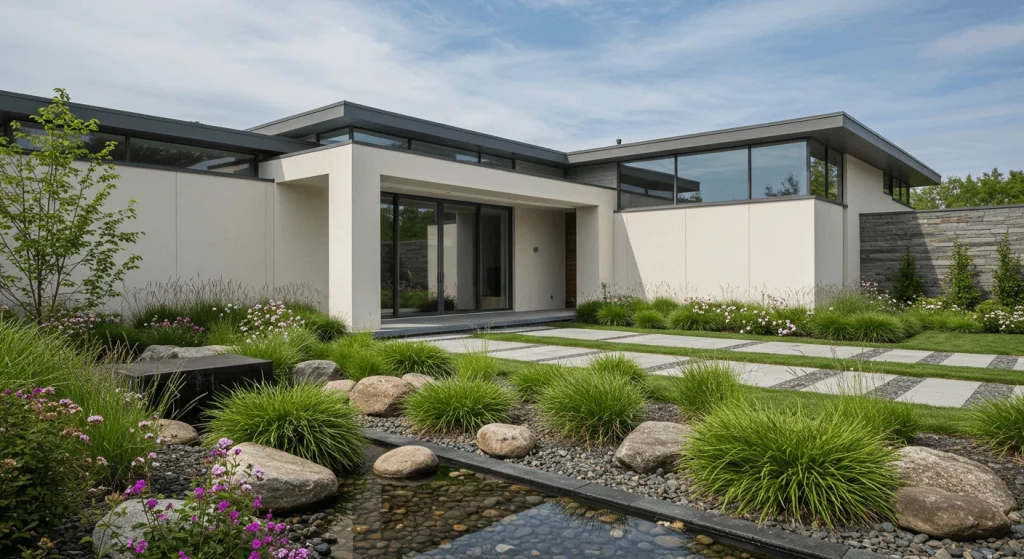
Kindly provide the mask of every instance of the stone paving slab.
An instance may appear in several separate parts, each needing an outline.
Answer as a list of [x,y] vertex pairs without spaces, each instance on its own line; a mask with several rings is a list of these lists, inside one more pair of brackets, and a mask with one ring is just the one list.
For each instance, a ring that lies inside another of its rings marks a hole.
[[852,371],[845,371],[801,390],[805,391],[837,395],[838,394],[864,394],[874,390],[896,377],[898,375],[870,373],[864,373]]
[[684,336],[661,334],[643,334],[620,340],[625,343],[672,347],[679,347],[697,349],[728,349],[733,347],[748,344],[746,340]]
[[1024,358],[1019,358],[1013,368],[1013,370],[1019,370],[1024,371]]
[[934,378],[928,378],[896,399],[896,401],[912,403],[920,403],[942,407],[962,407],[982,384],[981,382]]
[[560,346],[532,346],[523,348],[507,350],[500,352],[494,356],[506,359],[525,361],[543,361],[569,357],[573,356],[600,353],[598,350]]
[[940,364],[950,366],[960,366],[986,368],[995,359],[996,355],[964,353],[954,353]]
[[876,361],[883,361],[903,363],[917,363],[934,352],[927,351],[900,349],[893,349],[869,360]]
[[[621,355],[631,359],[646,370],[656,368],[668,368],[669,365],[678,364],[682,364],[688,361],[686,357],[647,353],[631,352],[615,352],[614,354]],[[580,355],[547,361],[545,362],[548,363],[574,367],[586,367],[595,359],[600,356],[609,355],[606,353],[594,353],[596,354]]]
[[1019,396],[1024,395],[1024,385],[1018,385],[1013,388],[1013,390],[1012,394],[1015,396]]
[[496,328],[485,332],[487,333],[505,334],[508,333],[531,333],[545,331],[555,330],[555,328],[547,326],[523,326],[519,327]]
[[817,344],[792,343],[782,342],[766,342],[756,345],[736,348],[736,351],[785,355],[837,358],[845,359],[864,352],[866,348],[850,346],[837,346]]
[[501,352],[512,349],[518,349],[531,347],[531,344],[523,343],[481,339],[477,338],[460,338],[458,339],[445,339],[429,341],[428,342],[447,351],[454,353],[497,352]]
[[749,385],[767,388],[775,386],[807,374],[816,369],[812,367],[794,367],[778,365],[738,362],[726,362],[740,372],[740,382]]
[[577,328],[552,328],[541,331],[522,332],[521,334],[533,336],[556,337],[581,340],[599,341],[614,338],[630,337],[638,335],[631,332],[611,330],[583,329]]

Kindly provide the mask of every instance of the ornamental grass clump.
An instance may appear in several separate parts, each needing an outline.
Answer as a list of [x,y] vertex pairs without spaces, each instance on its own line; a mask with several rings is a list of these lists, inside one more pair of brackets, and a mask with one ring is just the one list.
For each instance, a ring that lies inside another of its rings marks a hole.
[[274,375],[279,381],[287,380],[292,369],[299,363],[309,358],[312,345],[316,340],[315,336],[311,333],[302,329],[292,329],[288,331],[280,331],[253,337],[249,335],[242,341],[232,347],[232,353],[271,361]]
[[718,305],[708,301],[696,300],[685,304],[670,314],[667,319],[669,328],[679,330],[710,331],[721,331],[725,329],[725,319]]
[[987,399],[966,409],[965,414],[964,427],[968,434],[1001,452],[1009,452],[1020,453],[1024,447],[1024,395],[1015,394],[1005,398],[997,398]]
[[456,356],[456,367],[458,377],[464,379],[490,381],[500,374],[501,367],[497,359],[485,353],[474,353],[463,354]]
[[703,421],[694,425],[694,431],[680,463],[698,494],[719,496],[724,510],[735,509],[737,514],[758,513],[762,521],[782,515],[804,523],[819,522],[832,527],[848,522],[861,524],[894,517],[892,506],[894,491],[902,484],[893,463],[897,456],[883,436],[862,422],[839,416],[809,413],[799,408],[782,410],[751,404],[720,406]]
[[668,388],[665,394],[666,399],[678,406],[683,416],[689,419],[699,419],[705,417],[720,406],[740,400],[742,389],[738,372],[726,363],[708,360],[699,359],[691,361],[680,367],[681,377],[669,377]]
[[453,356],[448,352],[429,343],[421,342],[390,341],[379,345],[376,351],[389,375],[400,376],[411,373],[418,373],[439,379],[453,376],[456,372],[456,365]]
[[576,308],[576,314],[575,321],[578,322],[590,324],[597,324],[597,314],[603,305],[602,301],[592,300],[578,304]]
[[651,308],[664,316],[666,316],[680,307],[680,303],[670,297],[660,296],[653,299],[650,304]]
[[619,441],[643,421],[646,402],[645,390],[627,377],[585,369],[570,370],[541,390],[537,404],[543,420],[564,437],[577,440],[587,444],[604,444]]
[[589,370],[599,374],[608,374],[618,376],[629,380],[629,381],[639,385],[645,385],[647,378],[647,373],[637,362],[622,354],[605,354],[597,357],[592,360],[587,368]]
[[633,325],[640,328],[653,329],[662,329],[666,328],[667,324],[665,317],[661,312],[653,309],[644,309],[636,312],[632,318]]
[[848,317],[850,337],[846,339],[858,341],[894,343],[908,338],[907,326],[897,315],[875,311],[855,313]]
[[346,396],[311,383],[259,385],[233,391],[216,399],[214,408],[207,412],[205,440],[212,442],[224,437],[240,442],[250,442],[278,449],[322,465],[336,472],[352,471],[362,464],[366,442],[361,434],[358,413],[348,402]]
[[530,363],[517,370],[510,376],[509,381],[520,398],[525,401],[532,402],[536,400],[543,389],[560,377],[566,374],[567,369],[558,365],[538,363]]
[[340,337],[345,334],[347,327],[346,323],[341,318],[333,316],[316,308],[310,304],[292,303],[287,306],[293,311],[295,316],[303,322],[305,328],[316,334],[319,339],[324,342],[329,342]]
[[598,324],[606,326],[628,326],[630,323],[630,310],[626,305],[618,303],[606,303],[596,312],[596,320]]
[[921,431],[921,422],[916,410],[910,405],[865,394],[851,394],[832,397],[825,400],[819,412],[824,415],[844,418],[852,422],[859,422],[880,435],[891,444],[903,445],[913,440]]
[[152,320],[144,325],[139,331],[140,344],[147,346],[154,345],[169,345],[187,347],[202,345],[206,329],[193,323],[188,316],[178,316],[172,320],[166,319],[160,320],[155,315]]
[[504,422],[515,405],[515,397],[512,392],[494,383],[482,380],[458,378],[451,378],[425,385],[405,399],[405,415],[417,429],[428,432],[465,432],[474,433],[486,424]]

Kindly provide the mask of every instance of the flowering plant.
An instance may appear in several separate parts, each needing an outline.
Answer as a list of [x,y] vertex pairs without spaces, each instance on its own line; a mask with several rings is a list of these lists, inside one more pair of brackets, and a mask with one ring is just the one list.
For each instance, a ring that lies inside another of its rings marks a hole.
[[241,321],[240,329],[247,341],[250,341],[276,333],[283,333],[286,338],[290,329],[301,327],[304,323],[304,319],[294,313],[291,309],[287,308],[284,302],[271,300],[265,304],[259,303],[248,309],[245,318]]
[[106,465],[105,458],[91,455],[88,430],[104,421],[99,415],[87,416],[79,406],[69,399],[58,399],[54,387],[18,391],[6,390],[0,394],[0,462],[0,542],[14,542],[34,537],[35,532],[49,528],[47,522],[59,521],[79,508],[91,485],[91,478],[95,469]]
[[58,316],[40,324],[40,328],[58,333],[74,339],[86,338],[98,325],[105,323],[119,322],[120,318],[116,313],[99,313],[89,312],[87,313],[67,314]]
[[188,346],[197,345],[202,339],[205,329],[193,323],[189,317],[177,317],[173,322],[167,319],[159,320],[155,315],[151,321],[143,325],[144,335],[149,345],[173,345]]
[[1011,310],[997,308],[983,314],[979,313],[985,332],[1021,334],[1024,333],[1024,306],[1018,306]]
[[[250,480],[262,481],[264,472],[249,465],[242,469],[236,457],[242,449],[231,449],[233,441],[221,438],[204,461],[209,467],[203,475],[194,478],[195,486],[186,496],[183,504],[177,505],[152,492],[146,476],[141,477],[123,493],[126,499],[136,499],[145,516],[145,522],[140,525],[142,537],[125,538],[115,529],[114,520],[127,512],[120,508],[111,519],[99,524],[111,536],[112,548],[130,556],[146,556],[185,559],[223,559],[227,558],[262,559],[306,559],[310,550],[290,547],[285,532],[286,524],[273,522],[272,512],[260,518],[261,496],[254,495]],[[148,456],[135,459],[145,472],[156,456],[153,452]]]

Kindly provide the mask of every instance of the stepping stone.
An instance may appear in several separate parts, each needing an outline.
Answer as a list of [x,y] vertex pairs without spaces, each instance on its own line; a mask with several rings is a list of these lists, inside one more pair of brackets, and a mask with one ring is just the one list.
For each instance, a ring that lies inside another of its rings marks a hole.
[[873,361],[881,361],[905,363],[917,363],[932,353],[928,351],[899,349],[895,349],[870,359]]
[[1016,363],[1013,368],[1013,370],[1019,370],[1024,371],[1024,357],[1018,357],[1018,359]]
[[647,334],[624,339],[622,343],[638,344],[671,347],[678,347],[700,349],[725,349],[735,346],[750,343],[746,340],[742,340],[721,338],[711,338],[688,336],[680,336],[664,334]]
[[802,389],[804,391],[838,395],[845,395],[866,394],[896,377],[896,375],[886,374],[866,373],[850,371],[846,371],[837,375],[811,385]]
[[1013,396],[1020,396],[1024,395],[1024,385],[1018,385],[1013,388],[1013,393],[1012,391]]
[[529,347],[531,344],[503,341],[490,340],[475,338],[465,338],[461,339],[454,339],[434,341],[429,343],[453,353],[467,353],[492,352]]
[[928,378],[895,400],[903,402],[923,404],[941,407],[962,407],[980,386],[981,382],[933,378]]
[[583,340],[589,340],[593,341],[628,336],[636,336],[636,333],[624,331],[571,328],[560,328],[558,329],[550,329],[541,331],[523,332],[524,335],[549,337],[556,337]]
[[943,361],[941,365],[952,366],[959,366],[970,367],[987,368],[990,363],[995,359],[995,355],[964,353],[955,353]]
[[797,367],[752,363],[735,362],[730,364],[740,372],[740,382],[749,385],[767,388],[801,377],[817,369],[811,367]]
[[808,344],[777,342],[767,342],[751,346],[736,348],[735,351],[801,356],[835,358],[845,359],[864,352],[866,348],[851,346],[836,346],[817,344]]
[[[687,360],[685,357],[637,352],[619,352],[618,354],[631,359],[644,369],[648,369],[664,367],[673,364],[682,364]],[[602,354],[589,354],[580,356],[570,357],[547,361],[548,363],[572,367],[585,367]]]
[[553,346],[534,346],[518,349],[513,349],[501,352],[500,358],[524,361],[537,361],[552,360],[571,356],[588,354],[601,353],[596,350],[589,350],[575,347]]

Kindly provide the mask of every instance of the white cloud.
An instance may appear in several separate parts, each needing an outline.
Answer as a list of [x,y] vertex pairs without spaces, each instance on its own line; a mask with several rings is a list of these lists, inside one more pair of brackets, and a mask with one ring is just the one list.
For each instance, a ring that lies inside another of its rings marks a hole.
[[989,24],[976,26],[965,29],[957,33],[945,36],[925,45],[922,50],[922,55],[931,58],[962,57],[973,56],[990,52],[1024,45],[1024,21],[1016,23],[1002,24]]

